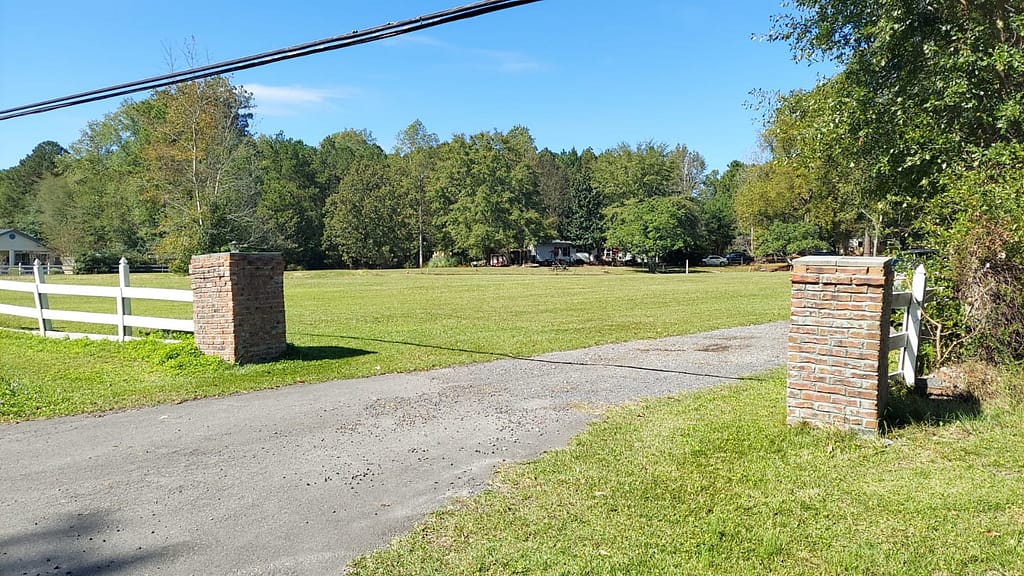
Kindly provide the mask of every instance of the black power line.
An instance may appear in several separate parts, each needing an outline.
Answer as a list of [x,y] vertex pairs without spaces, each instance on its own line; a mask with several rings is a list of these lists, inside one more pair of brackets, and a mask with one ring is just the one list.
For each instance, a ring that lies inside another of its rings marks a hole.
[[277,62],[381,40],[522,5],[537,2],[541,0],[486,0],[397,22],[392,22],[367,29],[226,61],[121,84],[0,110],[0,121],[54,110],[154,89],[266,65]]

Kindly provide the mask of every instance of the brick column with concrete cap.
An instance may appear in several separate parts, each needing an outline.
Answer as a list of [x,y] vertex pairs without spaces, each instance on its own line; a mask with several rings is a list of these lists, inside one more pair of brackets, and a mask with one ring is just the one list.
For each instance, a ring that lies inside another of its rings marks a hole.
[[263,362],[275,359],[283,353],[286,347],[285,314],[283,283],[284,261],[281,253],[249,253],[232,252],[192,256],[189,268],[193,295],[193,312],[196,346],[205,353],[218,356],[229,362],[240,364]]
[[893,278],[892,258],[811,256],[797,259],[793,262],[790,329],[788,342],[787,423],[792,424],[803,422],[821,426],[834,426],[867,434],[877,433],[888,396],[888,337]]

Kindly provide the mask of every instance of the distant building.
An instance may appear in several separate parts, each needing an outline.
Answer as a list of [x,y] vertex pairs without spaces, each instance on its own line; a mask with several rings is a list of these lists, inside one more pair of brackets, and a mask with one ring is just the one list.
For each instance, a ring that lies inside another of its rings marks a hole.
[[31,265],[37,258],[42,262],[49,262],[53,257],[53,252],[42,244],[40,240],[18,230],[12,229],[0,230],[0,266],[6,267],[22,265]]
[[535,261],[541,264],[549,264],[553,262],[560,261],[570,263],[574,263],[577,258],[577,252],[573,242],[556,240],[555,241],[543,242],[535,244],[532,248]]

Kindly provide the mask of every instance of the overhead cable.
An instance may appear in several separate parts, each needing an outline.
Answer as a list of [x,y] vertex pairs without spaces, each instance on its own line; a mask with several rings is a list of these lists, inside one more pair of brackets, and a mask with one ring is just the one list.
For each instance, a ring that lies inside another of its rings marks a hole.
[[391,22],[364,30],[355,30],[349,33],[217,63],[107,87],[1,110],[0,121],[165,87],[180,83],[197,80],[262,66],[277,62],[377,41],[518,6],[537,2],[541,0],[485,0],[397,22]]

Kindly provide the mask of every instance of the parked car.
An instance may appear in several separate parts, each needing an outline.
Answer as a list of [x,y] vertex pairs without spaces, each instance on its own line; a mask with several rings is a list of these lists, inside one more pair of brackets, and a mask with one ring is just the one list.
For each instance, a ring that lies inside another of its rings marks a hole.
[[903,276],[912,275],[918,265],[925,264],[939,252],[935,249],[929,248],[912,248],[901,253],[894,259],[893,266],[897,276]]
[[745,252],[739,251],[728,253],[725,257],[730,265],[740,265],[753,263],[754,259],[750,255]]
[[728,264],[728,260],[724,257],[717,255],[710,255],[705,258],[701,260],[703,264],[709,266],[725,266]]

